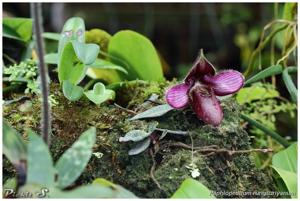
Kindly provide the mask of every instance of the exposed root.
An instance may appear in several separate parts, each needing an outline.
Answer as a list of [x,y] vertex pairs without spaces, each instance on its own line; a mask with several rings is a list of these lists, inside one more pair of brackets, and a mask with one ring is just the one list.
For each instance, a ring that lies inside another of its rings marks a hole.
[[154,175],[154,173],[156,166],[155,154],[151,148],[150,150],[150,154],[152,158],[152,162],[153,162],[152,166],[150,170],[150,176],[153,181],[160,190],[163,190],[160,185],[158,181],[156,179]]
[[259,152],[266,153],[273,152],[273,150],[269,148],[265,149],[258,149],[240,150],[229,150],[221,148],[219,150],[217,145],[213,145],[201,147],[193,147],[189,145],[185,144],[181,142],[177,142],[175,143],[171,143],[165,144],[169,147],[180,147],[186,149],[194,150],[197,153],[204,153],[205,156],[208,156],[220,153],[225,153],[231,156],[232,155],[237,154],[241,154],[255,152]]

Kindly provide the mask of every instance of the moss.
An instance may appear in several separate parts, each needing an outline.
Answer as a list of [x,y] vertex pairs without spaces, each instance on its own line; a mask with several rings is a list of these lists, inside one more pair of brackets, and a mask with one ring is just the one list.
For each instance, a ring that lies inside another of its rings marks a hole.
[[[169,146],[169,144],[180,141],[188,145],[192,144],[190,137],[184,137],[168,135],[161,141],[155,145],[157,152],[155,159],[157,165],[155,170],[154,175],[163,190],[159,189],[150,176],[150,170],[152,166],[152,158],[148,150],[136,156],[129,156],[127,152],[133,144],[118,142],[119,137],[124,135],[128,130],[146,128],[150,121],[128,121],[132,114],[113,105],[105,104],[98,106],[84,99],[76,102],[67,102],[57,84],[51,84],[51,92],[58,104],[52,108],[52,140],[51,151],[55,161],[74,142],[83,131],[92,126],[97,127],[97,139],[96,144],[93,148],[93,152],[104,154],[101,158],[93,155],[85,171],[77,181],[76,185],[88,183],[99,176],[117,183],[134,192],[137,196],[151,198],[159,198],[170,197],[179,186],[184,179],[191,176],[187,166],[192,162],[190,150]],[[248,154],[242,154],[229,156],[228,154],[216,154],[207,156],[194,153],[194,161],[201,175],[197,179],[213,191],[271,191],[275,189],[271,178],[262,171],[257,169]],[[224,119],[220,127],[216,128],[205,124],[196,117],[192,110],[188,109],[181,111],[171,111],[162,117],[154,119],[159,122],[159,127],[175,130],[189,131],[194,146],[201,146],[216,145],[221,148],[238,150],[250,148],[248,133],[241,129],[238,106],[231,98],[222,102],[224,110]],[[143,104],[153,93],[159,95],[158,102],[164,102],[164,91],[174,82],[148,82],[132,81],[124,84],[117,92],[117,103],[123,105],[132,110],[141,112],[155,103]],[[15,103],[4,107],[4,116],[19,132],[24,132],[24,128],[31,128],[39,132],[39,119],[40,103],[37,97],[31,97],[32,105],[32,110],[22,113],[17,109],[21,102]],[[14,174],[7,170],[9,166],[4,166],[4,174]],[[20,116],[26,119],[20,121]],[[230,196],[234,197],[244,197],[242,196]]]

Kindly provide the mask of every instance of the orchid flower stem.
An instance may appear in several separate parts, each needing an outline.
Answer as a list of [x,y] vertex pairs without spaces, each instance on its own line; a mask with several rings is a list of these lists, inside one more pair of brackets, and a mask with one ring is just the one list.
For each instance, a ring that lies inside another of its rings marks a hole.
[[278,142],[285,147],[287,147],[291,144],[289,142],[276,132],[271,130],[263,125],[263,124],[260,123],[247,116],[248,115],[241,114],[241,117],[246,121],[252,125],[256,127],[264,132],[269,136],[276,140]]
[[48,70],[46,64],[45,66],[44,57],[44,45],[42,35],[43,31],[42,24],[42,14],[41,3],[31,3],[31,15],[33,19],[34,34],[34,38],[38,57],[38,61],[39,73],[41,80],[40,85],[42,96],[42,109],[41,107],[42,113],[41,123],[42,137],[43,139],[48,146],[50,145],[51,120],[51,116],[50,115],[51,113],[49,104],[48,100],[49,92],[49,88],[47,80],[48,78]]

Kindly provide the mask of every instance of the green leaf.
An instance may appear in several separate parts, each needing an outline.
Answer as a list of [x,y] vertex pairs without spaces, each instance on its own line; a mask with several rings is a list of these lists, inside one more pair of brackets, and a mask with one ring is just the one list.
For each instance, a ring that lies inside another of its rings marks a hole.
[[[126,74],[128,74],[127,70],[124,68],[118,65],[112,63],[106,60],[101,59],[98,58],[91,64],[87,66],[92,69],[88,69],[90,70],[89,74],[93,74],[94,69],[101,69],[116,70],[120,71]],[[93,76],[89,75],[92,77],[95,77]]]
[[156,106],[149,109],[143,112],[136,115],[129,120],[136,120],[140,119],[149,118],[159,117],[174,109],[175,108],[173,108],[167,104],[163,104],[163,105]]
[[72,43],[67,43],[64,47],[62,51],[61,56],[59,59],[58,68],[58,77],[61,84],[64,80],[68,80],[69,78],[70,73],[73,69],[74,62],[75,62],[77,58],[75,53],[73,47]]
[[117,197],[120,198],[136,198],[136,196],[131,192],[127,190],[121,186],[115,184],[105,179],[101,178],[96,178],[93,182],[92,184],[101,186],[102,187],[110,187],[112,189],[117,192]]
[[4,121],[3,124],[3,152],[6,157],[10,160],[10,162],[16,166],[18,166],[22,163],[21,162],[26,160],[27,156],[26,145],[21,136],[19,133]]
[[71,101],[75,101],[80,99],[83,94],[83,88],[79,86],[77,86],[71,83],[71,82],[67,80],[63,82],[63,93],[66,98]]
[[77,63],[76,65],[72,67],[72,71],[70,71],[68,80],[73,84],[76,85],[78,84],[84,79],[87,68],[86,67],[83,63]]
[[94,63],[99,53],[100,49],[98,45],[94,44],[87,44],[79,42],[75,40],[76,41],[72,41],[73,47],[78,59],[83,63],[86,65],[88,65]]
[[204,199],[202,198],[207,198],[211,199],[215,198],[211,193],[211,191],[205,186],[201,183],[193,179],[189,178],[185,180],[184,180],[179,189],[175,192],[171,198],[176,198],[187,199],[191,198],[193,199],[198,198]]
[[135,195],[122,187],[118,186],[115,188],[100,185],[96,183],[97,184],[92,184],[78,187],[73,190],[63,191],[60,190],[56,188],[49,188],[49,197],[52,198],[77,198],[75,199],[82,198],[86,199],[89,198],[137,198]]
[[294,20],[294,17],[297,13],[297,3],[293,2],[286,2],[284,5],[283,15],[282,18],[288,20]]
[[4,18],[3,21],[3,25],[4,27],[3,32],[3,36],[15,39],[17,39],[21,40],[25,42],[29,42],[32,36],[32,19],[28,18]]
[[48,53],[50,54],[46,54],[44,57],[45,63],[50,64],[58,64],[58,54],[56,53]]
[[296,102],[297,102],[297,93],[298,93],[297,89],[294,84],[292,79],[289,73],[297,73],[297,67],[289,67],[284,70],[282,75],[284,83],[288,90],[290,94],[293,101]]
[[65,47],[65,45],[72,41],[76,41],[82,43],[86,42],[85,41],[85,25],[83,19],[78,17],[75,17],[68,19],[64,25],[59,41],[58,50],[59,57],[61,56],[62,52]]
[[250,87],[245,87],[239,90],[236,97],[237,102],[242,105],[246,103],[250,103],[253,101],[258,100],[262,100],[270,98],[278,97],[279,96],[279,92],[276,90],[271,88],[267,88],[261,85],[259,84],[261,83],[256,83],[258,84],[253,85]]
[[41,35],[46,39],[55,40],[55,41],[59,41],[59,40],[61,36],[61,34],[57,33],[49,32],[45,32]]
[[3,25],[3,37],[9,38],[22,41],[22,39],[17,32],[8,26],[4,24]]
[[291,194],[292,198],[297,198],[297,143],[294,143],[284,150],[281,151],[275,154],[272,159],[272,166],[282,178]]
[[[161,63],[158,55],[155,48],[149,39],[142,35],[136,32],[127,30],[117,32],[112,38],[111,37],[108,49],[108,53],[111,57],[112,62],[121,66],[125,67],[128,72],[127,76],[124,75],[124,79],[131,80],[137,79],[159,81],[164,80]],[[126,62],[127,66],[125,66],[121,60]]]
[[273,166],[284,170],[289,171],[296,173],[297,173],[297,143],[294,143],[284,150],[281,151],[277,153],[273,156],[272,161]]
[[148,133],[142,130],[132,130],[127,133],[126,133],[124,137],[120,137],[119,139],[119,143],[120,142],[135,141],[134,142],[140,141],[147,137],[152,133],[150,132]]
[[275,65],[271,66],[263,70],[250,78],[245,82],[245,86],[261,80],[267,77],[274,75],[281,74],[283,69],[281,65]]
[[133,148],[129,150],[128,154],[131,155],[136,155],[143,152],[144,151],[150,146],[150,143],[151,141],[149,137],[147,137],[147,138],[143,140],[138,142]]
[[93,90],[91,90],[84,92],[87,98],[96,104],[98,104],[98,105],[108,100],[111,100],[115,98],[115,92],[112,90],[104,88],[106,87],[101,83],[99,82],[94,85]]
[[42,138],[36,135],[33,131],[29,131],[29,141],[28,145],[27,172],[27,179],[26,183],[37,184],[48,186],[53,186],[54,184],[55,168],[54,170],[52,158],[47,145],[44,142]]
[[74,182],[81,174],[82,172],[85,168],[92,154],[92,148],[95,143],[96,137],[96,128],[94,127],[89,128],[91,129],[86,130],[74,144],[60,157],[55,166],[58,172],[58,182],[57,186],[60,188],[64,188],[68,186]]

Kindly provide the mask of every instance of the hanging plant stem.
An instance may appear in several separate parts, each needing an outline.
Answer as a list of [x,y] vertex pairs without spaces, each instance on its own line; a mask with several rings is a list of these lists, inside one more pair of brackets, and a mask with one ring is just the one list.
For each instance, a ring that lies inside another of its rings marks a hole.
[[48,99],[49,93],[49,88],[47,78],[48,80],[48,70],[46,64],[45,66],[44,57],[44,45],[42,35],[43,31],[42,22],[42,14],[41,3],[31,3],[30,8],[31,6],[31,15],[33,19],[34,38],[35,42],[36,49],[37,51],[39,72],[40,78],[40,87],[42,95],[42,105],[41,109],[42,113],[41,124],[42,138],[44,139],[45,143],[49,145],[50,144],[51,120],[50,113],[51,113]]
[[241,118],[243,119],[252,125],[261,130],[269,136],[276,140],[278,142],[285,147],[288,147],[290,144],[287,140],[274,131],[273,131],[266,127],[262,124],[243,114],[241,114]]

